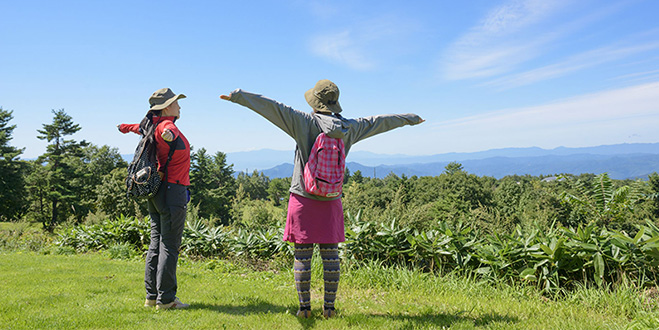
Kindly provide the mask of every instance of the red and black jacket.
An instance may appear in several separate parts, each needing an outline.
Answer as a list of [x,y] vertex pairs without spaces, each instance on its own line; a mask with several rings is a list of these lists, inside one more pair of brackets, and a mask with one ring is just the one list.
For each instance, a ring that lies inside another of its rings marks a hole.
[[[170,148],[175,148],[171,159],[167,167],[167,182],[190,186],[190,180],[189,176],[190,166],[190,146],[188,141],[185,137],[179,130],[174,123],[175,117],[157,117],[153,116],[154,125],[157,125],[154,134],[156,143],[157,155],[159,166],[158,170],[163,172],[162,167],[166,164]],[[132,133],[141,134],[139,124],[121,124],[119,130],[123,133],[134,132]],[[165,129],[169,129],[174,136],[173,142],[167,142],[162,138],[162,134]]]

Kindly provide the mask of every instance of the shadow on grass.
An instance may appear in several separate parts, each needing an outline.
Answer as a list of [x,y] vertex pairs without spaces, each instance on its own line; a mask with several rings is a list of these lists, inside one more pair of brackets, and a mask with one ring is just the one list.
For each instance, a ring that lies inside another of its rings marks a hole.
[[358,314],[354,316],[349,316],[345,318],[350,322],[350,318],[354,317],[357,319],[378,317],[406,323],[405,328],[409,327],[414,328],[443,327],[449,327],[457,323],[467,323],[472,324],[477,327],[484,327],[496,323],[509,324],[518,322],[518,318],[508,316],[490,313],[477,316],[470,316],[471,311],[462,311],[455,313],[437,313],[430,311],[426,311],[419,314],[411,315],[401,313],[391,314]]
[[[298,309],[298,305],[292,305],[288,306],[271,304],[264,300],[258,299],[250,299],[246,303],[240,304],[240,303],[224,305],[197,303],[192,304],[188,309],[191,310],[208,310],[226,314],[237,315],[280,313],[289,313],[294,316]],[[307,319],[297,318],[302,328],[306,329],[315,328],[316,319],[322,319],[322,316],[318,315]]]
[[[399,324],[393,326],[399,329],[415,329],[438,328],[444,327],[449,328],[455,324],[462,323],[466,323],[478,327],[485,327],[498,323],[502,325],[517,323],[518,318],[495,314],[487,314],[474,317],[468,315],[470,312],[463,311],[452,314],[444,313],[435,313],[431,311],[427,311],[420,314],[408,315],[400,313],[396,314],[379,314],[375,313],[367,314],[353,314],[343,316],[339,310],[337,317],[348,323],[348,325],[353,326],[368,325],[369,319],[380,318]],[[303,329],[311,329],[316,327],[316,322],[319,321],[318,326],[322,327],[324,319],[320,313],[314,313],[312,317],[308,319],[297,318]]]
[[[475,316],[471,316],[471,311],[461,311],[454,313],[437,313],[430,310],[425,311],[417,314],[393,313],[370,313],[344,314],[339,311],[337,317],[347,322],[352,325],[358,325],[363,322],[367,324],[369,319],[380,318],[403,324],[399,325],[404,329],[409,328],[450,327],[457,323],[466,323],[478,327],[484,327],[498,323],[502,325],[516,323],[520,321],[515,317],[491,313]],[[191,305],[189,309],[201,309],[214,311],[220,313],[235,315],[261,314],[276,313],[291,313],[294,317],[297,310],[297,305],[275,305],[260,299],[251,299],[243,303],[229,304],[225,305],[203,304],[196,303]],[[307,319],[297,318],[303,329],[311,329],[316,327],[316,322],[324,320],[320,311],[314,311],[312,317]]]
[[239,303],[223,305],[214,304],[194,303],[188,308],[192,310],[198,309],[211,310],[220,313],[236,315],[258,314],[271,313],[285,313],[288,311],[292,310],[292,307],[272,304],[260,299],[249,299],[249,301]]

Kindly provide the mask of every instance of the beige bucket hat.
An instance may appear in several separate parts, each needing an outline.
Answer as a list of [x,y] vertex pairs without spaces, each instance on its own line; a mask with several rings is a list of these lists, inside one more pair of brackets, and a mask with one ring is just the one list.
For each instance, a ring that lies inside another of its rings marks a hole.
[[342,109],[338,101],[339,97],[339,89],[332,81],[326,79],[322,80],[319,80],[313,88],[305,92],[305,98],[308,103],[315,111],[322,112],[340,113]]
[[185,94],[180,94],[176,95],[170,88],[162,88],[153,93],[151,97],[149,98],[150,110],[160,110],[164,109],[168,106],[175,101],[179,99],[186,98]]

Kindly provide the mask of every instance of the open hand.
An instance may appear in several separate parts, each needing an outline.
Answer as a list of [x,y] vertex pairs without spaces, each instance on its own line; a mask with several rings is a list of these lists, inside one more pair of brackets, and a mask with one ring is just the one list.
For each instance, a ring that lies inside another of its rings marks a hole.
[[166,142],[170,142],[173,141],[174,137],[173,133],[168,129],[165,129],[161,135],[161,136]]
[[231,98],[231,96],[229,95],[221,95],[220,97],[221,99],[229,101]]

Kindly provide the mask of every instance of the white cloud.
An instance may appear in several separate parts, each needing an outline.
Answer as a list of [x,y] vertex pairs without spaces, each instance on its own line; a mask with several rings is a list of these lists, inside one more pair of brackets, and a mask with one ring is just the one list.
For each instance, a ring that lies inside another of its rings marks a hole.
[[559,33],[553,27],[547,27],[547,31],[536,31],[529,33],[531,27],[540,24],[565,6],[568,1],[512,0],[492,10],[481,22],[460,38],[448,50],[442,65],[445,78],[453,80],[492,76],[498,74],[507,72],[519,64],[537,56],[542,46],[557,38]]
[[367,70],[372,69],[375,65],[375,61],[367,56],[367,52],[363,47],[363,43],[358,40],[350,31],[346,31],[316,36],[311,43],[311,48],[313,53],[320,56],[339,63],[344,64],[354,69],[361,70]]
[[559,1],[529,0],[514,0],[494,9],[485,18],[480,26],[476,27],[474,31],[465,38],[467,40],[478,40],[498,35],[507,35],[543,20],[555,10],[564,5]]
[[618,81],[637,82],[646,81],[653,80],[651,81],[659,80],[659,70],[651,70],[649,71],[637,72],[623,75],[609,79],[612,80]]
[[[636,142],[656,142],[659,138],[659,132],[655,129],[659,123],[659,81],[626,88],[589,94],[549,104],[525,108],[504,110],[432,124],[432,132],[429,141],[456,141],[450,137],[460,136],[458,150],[485,150],[490,148],[536,146],[547,148],[562,146],[584,146],[611,143]],[[636,140],[629,140],[631,136]]]
[[347,66],[353,69],[362,71],[376,69],[391,58],[399,55],[408,47],[402,47],[406,42],[407,37],[416,30],[416,24],[394,15],[385,15],[366,21],[361,21],[357,24],[347,26],[340,30],[318,34],[310,40],[310,48],[312,53],[336,63]]
[[532,107],[506,109],[483,114],[439,122],[434,122],[430,119],[421,125],[399,129],[367,139],[355,145],[352,150],[364,150],[379,153],[400,153],[412,155],[426,155],[453,152],[472,152],[499,148],[520,147],[538,147],[550,149],[562,146],[569,147],[579,147],[625,143],[656,143],[659,138],[659,82],[656,82],[619,89],[599,92]]
[[497,87],[504,89],[526,85],[540,81],[567,75],[573,72],[611,62],[636,54],[647,51],[659,49],[659,42],[652,42],[638,45],[619,47],[612,46],[596,49],[572,56],[561,62],[515,74],[507,76],[484,83],[483,85]]
[[584,95],[545,105],[516,109],[504,110],[442,122],[438,126],[460,126],[481,125],[495,123],[509,126],[530,125],[561,125],[567,122],[582,122],[616,120],[622,118],[649,115],[659,115],[659,82],[655,82],[626,88]]
[[319,0],[305,0],[301,2],[301,3],[309,7],[310,12],[316,17],[324,19],[329,19],[339,14],[340,12],[338,8],[335,3]]

